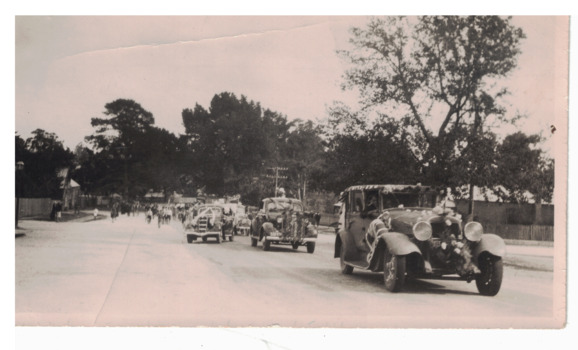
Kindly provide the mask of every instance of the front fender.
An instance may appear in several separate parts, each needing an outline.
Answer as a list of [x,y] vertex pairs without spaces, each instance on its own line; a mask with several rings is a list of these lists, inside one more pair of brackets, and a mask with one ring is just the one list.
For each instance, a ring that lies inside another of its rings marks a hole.
[[340,257],[341,244],[342,244],[341,240],[339,235],[336,235],[334,247],[334,258],[336,258]]
[[264,222],[262,226],[262,230],[266,236],[271,235],[272,233],[276,231],[276,230],[273,224],[269,222]]
[[404,234],[395,232],[387,232],[379,238],[384,241],[389,251],[394,255],[407,255],[416,252],[421,255],[419,248],[414,243],[410,241],[408,236]]
[[318,232],[316,228],[312,225],[310,223],[307,227],[306,232],[306,236],[309,237],[317,238],[318,236]]
[[476,259],[481,253],[487,252],[495,256],[502,257],[505,255],[506,249],[506,245],[503,239],[497,235],[493,234],[483,234],[481,239],[478,243],[474,249],[473,254]]
[[421,256],[421,252],[418,247],[414,243],[410,241],[408,236],[404,234],[396,232],[387,232],[380,236],[375,248],[374,253],[371,258],[369,269],[375,272],[381,271],[383,264],[383,255],[385,246],[393,255],[407,256],[405,255],[414,254]]

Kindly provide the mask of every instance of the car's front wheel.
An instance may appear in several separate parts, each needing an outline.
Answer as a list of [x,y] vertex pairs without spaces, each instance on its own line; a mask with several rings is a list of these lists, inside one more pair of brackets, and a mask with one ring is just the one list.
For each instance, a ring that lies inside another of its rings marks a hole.
[[484,254],[479,260],[479,268],[481,272],[480,274],[476,276],[476,285],[480,294],[487,296],[495,296],[499,291],[501,286],[503,274],[503,264],[501,258],[493,256],[489,254]]
[[393,254],[385,246],[384,251],[384,281],[385,287],[388,291],[393,292],[399,292],[402,288],[405,282],[406,267],[406,263],[405,256],[397,256]]
[[300,246],[299,242],[296,242],[292,243],[292,248],[294,249],[298,249],[299,245]]
[[272,242],[266,239],[264,239],[263,242],[263,250],[265,251],[269,251],[270,249],[271,243]]
[[345,248],[343,244],[341,244],[340,251],[340,260],[341,272],[344,274],[351,274],[353,271],[353,266],[346,264],[344,259],[345,253]]
[[258,242],[258,239],[256,238],[251,237],[251,245],[252,247],[256,247]]
[[314,253],[316,244],[315,242],[308,242],[306,243],[307,251],[307,252],[311,254]]
[[192,236],[188,236],[187,234],[187,241],[189,244],[193,242],[194,240]]

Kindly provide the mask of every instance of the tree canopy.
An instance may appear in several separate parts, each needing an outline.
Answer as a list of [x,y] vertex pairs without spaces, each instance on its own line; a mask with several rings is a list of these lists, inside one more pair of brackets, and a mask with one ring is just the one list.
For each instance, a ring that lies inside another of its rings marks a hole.
[[86,186],[103,194],[121,193],[129,197],[142,196],[150,190],[163,190],[167,192],[181,190],[178,178],[181,169],[182,147],[178,138],[168,131],[154,126],[154,116],[135,101],[127,99],[118,99],[105,105],[104,118],[92,118],[91,124],[95,129],[95,133],[86,137],[86,141],[94,148],[95,152],[83,162],[76,172],[81,182]]
[[467,149],[477,146],[480,140],[492,138],[488,130],[489,122],[507,120],[504,109],[498,105],[498,99],[507,92],[495,86],[498,79],[504,77],[515,67],[520,50],[520,42],[524,37],[522,30],[511,25],[510,19],[494,16],[425,16],[416,18],[398,17],[375,18],[364,28],[353,28],[351,42],[354,48],[350,51],[341,51],[342,55],[352,66],[345,74],[344,88],[359,88],[362,108],[395,117],[406,129],[407,142],[411,142],[411,150],[422,165],[423,176],[429,183],[456,186],[475,182],[471,175],[477,166],[475,157],[465,161],[473,166],[467,171],[453,172],[455,161],[464,162],[463,158],[476,153]]
[[23,178],[24,184],[22,187],[23,191],[22,195],[26,197],[48,197],[57,198],[61,191],[60,185],[64,178],[60,176],[62,169],[67,169],[61,174],[67,176],[67,171],[73,164],[74,155],[69,149],[65,147],[56,134],[41,129],[37,129],[32,132],[33,136],[25,140],[19,136],[15,136],[16,152],[16,161],[20,161],[24,162]]

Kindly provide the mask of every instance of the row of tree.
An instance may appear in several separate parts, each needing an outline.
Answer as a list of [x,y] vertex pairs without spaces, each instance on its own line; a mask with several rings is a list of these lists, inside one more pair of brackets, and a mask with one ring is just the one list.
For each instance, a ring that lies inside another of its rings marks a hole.
[[[553,193],[553,161],[545,157],[539,147],[540,136],[515,133],[500,140],[492,131],[492,126],[515,121],[497,102],[507,91],[495,88],[495,82],[515,67],[523,32],[511,25],[507,17],[427,17],[416,18],[392,17],[372,19],[365,29],[352,28],[352,50],[339,52],[350,65],[344,76],[344,88],[356,88],[361,92],[360,110],[353,111],[347,106],[337,103],[330,108],[328,119],[318,123],[298,119],[290,121],[281,113],[262,108],[259,103],[225,92],[215,95],[207,109],[199,105],[182,110],[183,134],[177,136],[154,125],[154,116],[133,100],[119,99],[105,105],[104,117],[91,119],[95,132],[86,137],[87,146],[80,145],[72,152],[66,149],[54,134],[38,129],[25,141],[16,135],[16,158],[30,165],[25,170],[34,185],[26,188],[40,195],[51,195],[56,182],[51,180],[60,168],[70,167],[69,175],[79,182],[85,192],[96,194],[121,193],[129,197],[142,197],[150,190],[196,195],[199,191],[217,195],[240,194],[244,203],[256,204],[260,198],[273,194],[275,180],[268,176],[272,167],[286,168],[280,183],[290,196],[304,198],[309,190],[323,190],[337,193],[350,185],[366,183],[424,183],[451,188],[457,197],[473,198],[473,186],[491,190],[507,201],[527,201],[529,192],[538,201],[550,201]],[[436,131],[427,127],[435,116],[444,116]]]

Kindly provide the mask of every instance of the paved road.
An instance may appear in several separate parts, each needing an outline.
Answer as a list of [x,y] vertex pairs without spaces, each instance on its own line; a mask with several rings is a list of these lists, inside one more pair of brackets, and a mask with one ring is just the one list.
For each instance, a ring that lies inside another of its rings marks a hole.
[[27,229],[27,235],[16,239],[16,326],[191,326],[262,327],[276,325],[291,327],[435,328],[440,327],[474,328],[499,327],[526,328],[547,328],[556,326],[560,321],[552,315],[557,306],[553,290],[554,276],[548,263],[537,269],[521,268],[514,263],[506,264],[503,288],[496,297],[483,297],[478,294],[474,283],[455,281],[411,281],[403,293],[394,294],[384,291],[381,275],[359,271],[347,276],[340,273],[338,260],[333,258],[333,234],[321,234],[314,254],[308,254],[303,247],[296,251],[287,246],[273,246],[269,253],[251,246],[248,237],[235,237],[235,242],[187,244],[178,224],[160,227],[146,224],[143,217],[123,217],[113,223],[109,220],[80,223],[61,223],[25,221],[20,224]]

